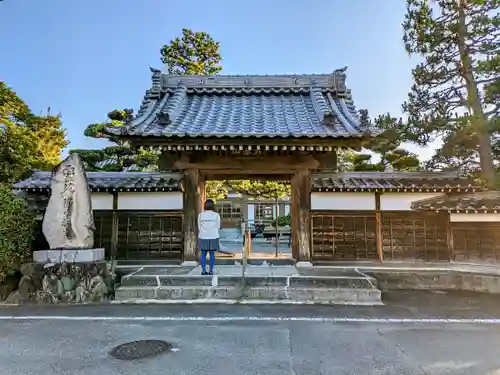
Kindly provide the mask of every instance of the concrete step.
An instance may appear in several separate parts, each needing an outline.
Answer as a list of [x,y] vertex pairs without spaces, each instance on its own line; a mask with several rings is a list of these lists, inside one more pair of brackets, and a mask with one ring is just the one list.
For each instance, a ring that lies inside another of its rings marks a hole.
[[116,291],[115,297],[117,301],[128,302],[134,302],[148,300],[166,300],[182,302],[199,300],[205,302],[224,300],[233,300],[237,302],[255,301],[268,302],[285,301],[293,302],[327,304],[358,305],[382,305],[381,293],[377,288],[365,289],[343,288],[312,288],[268,287],[248,287],[243,288],[235,286],[200,286],[168,287],[133,287],[121,286]]
[[[155,300],[189,301],[204,300],[232,300],[243,301],[250,300],[313,303],[375,305],[381,304],[381,293],[374,278],[354,273],[350,274],[339,273],[333,276],[289,275],[273,275],[269,276],[255,275],[244,276],[227,275],[204,276],[196,274],[167,274],[159,272],[154,274],[145,270],[141,273],[132,274],[122,278],[121,285],[116,291],[115,298],[120,301]],[[279,272],[285,273],[285,268]]]

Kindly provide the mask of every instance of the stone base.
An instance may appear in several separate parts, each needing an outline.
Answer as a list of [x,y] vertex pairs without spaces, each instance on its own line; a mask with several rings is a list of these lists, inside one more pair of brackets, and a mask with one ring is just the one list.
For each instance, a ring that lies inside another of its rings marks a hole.
[[313,266],[314,265],[310,262],[309,262],[300,261],[295,264],[296,268],[312,268]]
[[13,304],[27,304],[31,303],[42,304],[101,302],[112,298],[114,291],[114,274],[106,262],[69,263],[46,264],[38,263],[26,263],[21,266],[22,277],[15,291],[10,294],[4,303]]
[[36,263],[52,264],[71,263],[89,263],[103,261],[105,258],[105,248],[98,248],[96,249],[89,249],[67,250],[57,250],[53,249],[49,250],[39,250],[33,252],[33,261]]
[[241,267],[229,266],[216,268],[215,276],[202,276],[199,267],[190,272],[180,274],[174,269],[147,269],[124,276],[121,280],[121,285],[116,291],[115,300],[133,302],[148,300],[161,300],[202,302],[223,300],[264,302],[275,301],[295,303],[343,304],[354,305],[382,305],[380,290],[376,286],[376,280],[354,272],[348,274],[340,272],[324,276],[308,276],[300,275],[294,267],[275,267],[249,266],[245,278],[241,278]]
[[196,267],[198,266],[198,262],[196,261],[184,261],[181,263],[181,267]]

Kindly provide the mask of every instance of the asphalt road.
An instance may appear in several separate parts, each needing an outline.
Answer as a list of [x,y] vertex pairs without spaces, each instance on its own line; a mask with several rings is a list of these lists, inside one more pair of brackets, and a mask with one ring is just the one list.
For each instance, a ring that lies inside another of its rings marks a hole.
[[[480,310],[484,312],[483,317],[500,318],[498,297],[489,295],[417,293],[395,293],[386,297],[387,306],[379,308],[339,308],[320,306],[182,306],[163,305],[149,306],[90,306],[59,308],[0,308],[0,374],[18,375],[42,375],[83,374],[87,375],[212,374],[222,375],[263,374],[312,374],[455,374],[500,375],[500,324],[478,323],[472,320]],[[112,359],[107,352],[117,345],[141,339],[159,339],[171,342],[176,350],[154,358],[131,361]],[[380,322],[385,318],[398,318],[410,319],[406,323]],[[360,318],[356,323],[335,321],[343,317]],[[446,318],[464,319],[458,324],[446,322]],[[28,315],[39,318],[23,320]],[[268,318],[264,321],[247,319]]]

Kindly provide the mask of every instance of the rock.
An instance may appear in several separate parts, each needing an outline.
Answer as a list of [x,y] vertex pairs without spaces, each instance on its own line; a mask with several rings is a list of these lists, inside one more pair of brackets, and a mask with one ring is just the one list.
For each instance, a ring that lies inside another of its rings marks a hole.
[[8,298],[8,297],[12,292],[16,290],[19,282],[19,275],[15,275],[17,276],[8,276],[0,286],[0,301],[3,301]]
[[68,292],[74,290],[74,289],[76,285],[76,281],[70,276],[62,276],[60,280],[61,281],[64,292]]
[[17,291],[15,291],[11,293],[4,302],[4,303],[9,304],[22,304],[26,302],[19,292]]
[[[114,284],[113,273],[109,271],[106,262],[100,262],[96,263],[87,263],[75,264],[71,263],[55,264],[45,268],[44,267],[34,268],[38,271],[28,276],[26,275],[22,277],[15,291],[9,294],[9,303],[25,303],[36,302],[42,304],[101,302],[113,297]],[[25,267],[25,270],[34,269],[33,267]],[[36,280],[42,280],[37,283]]]
[[91,201],[91,195],[86,175],[83,164],[80,158],[77,154],[70,154],[65,160],[56,167],[51,183],[51,196],[45,212],[42,229],[46,239],[51,249],[92,249],[94,242],[94,236],[93,232],[95,229]]

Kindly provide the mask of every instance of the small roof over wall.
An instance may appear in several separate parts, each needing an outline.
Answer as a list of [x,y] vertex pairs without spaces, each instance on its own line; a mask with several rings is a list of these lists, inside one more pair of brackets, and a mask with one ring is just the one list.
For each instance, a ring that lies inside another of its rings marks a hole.
[[[93,192],[106,191],[179,191],[183,175],[180,173],[163,173],[141,172],[86,172],[90,188]],[[29,178],[13,185],[13,189],[27,191],[41,191],[50,189],[51,176],[51,172],[37,171]]]
[[317,174],[313,175],[312,184],[312,190],[319,192],[339,191],[350,192],[363,191],[396,192],[455,192],[478,191],[483,190],[480,186],[471,180],[458,177],[456,172],[337,172],[339,173],[321,174]]
[[415,210],[432,211],[441,212],[441,211],[461,213],[500,213],[500,191],[481,191],[483,192],[478,192],[425,199],[413,202],[411,208]]
[[124,126],[115,128],[110,127],[106,130],[115,136],[145,145],[160,144],[196,144],[196,140],[201,141],[205,144],[224,144],[224,140],[236,144],[261,144],[265,141],[304,140],[316,140],[321,141],[345,139],[361,139],[375,135],[372,130],[364,127],[353,102],[350,90],[345,86],[345,67],[329,74],[289,75],[254,75],[182,76],[166,74],[152,68],[152,86],[146,93],[136,117]]

